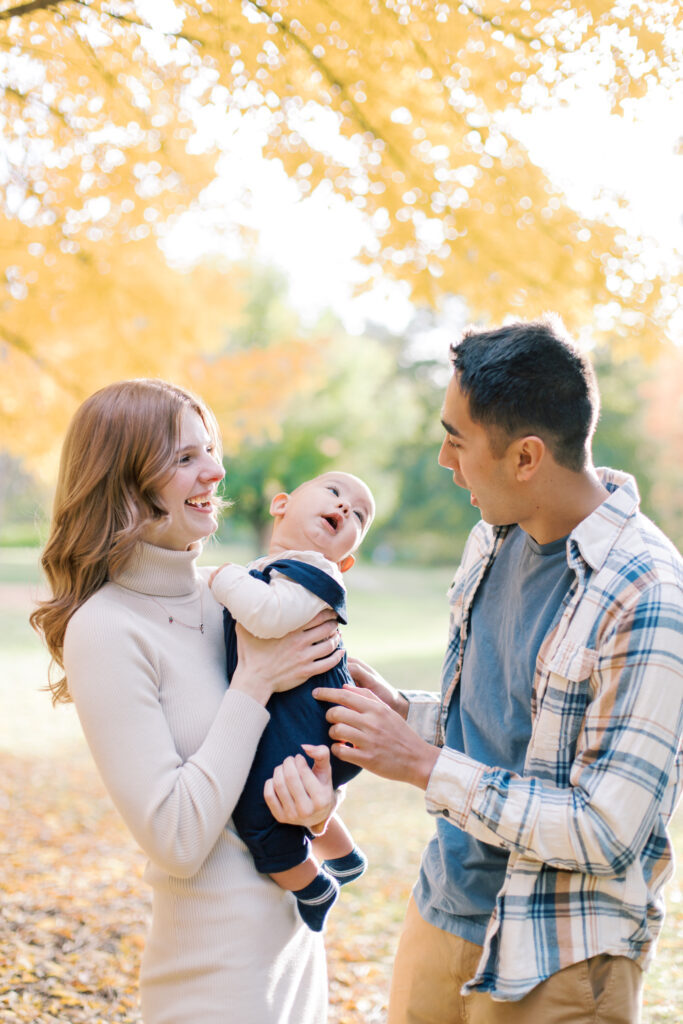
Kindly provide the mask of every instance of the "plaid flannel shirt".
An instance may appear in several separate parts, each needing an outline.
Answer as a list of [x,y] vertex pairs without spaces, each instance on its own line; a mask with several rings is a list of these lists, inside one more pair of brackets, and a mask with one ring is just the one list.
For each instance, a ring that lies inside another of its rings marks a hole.
[[558,621],[543,640],[537,659],[531,704],[532,732],[522,776],[478,762],[443,745],[447,712],[460,677],[473,599],[508,531],[479,522],[470,535],[449,593],[451,608],[449,645],[444,663],[441,696],[411,691],[408,721],[425,738],[443,747],[426,788],[427,811],[444,817],[478,839],[509,850],[508,871],[490,922],[477,972],[463,990],[487,991],[496,999],[518,1000],[545,978],[571,964],[601,953],[629,956],[645,968],[650,963],[663,918],[663,885],[673,872],[672,847],[666,830],[683,782],[683,561],[673,545],[638,509],[639,497],[635,481],[625,474],[600,469],[601,480],[610,493],[603,503],[570,533],[566,557],[576,576]]

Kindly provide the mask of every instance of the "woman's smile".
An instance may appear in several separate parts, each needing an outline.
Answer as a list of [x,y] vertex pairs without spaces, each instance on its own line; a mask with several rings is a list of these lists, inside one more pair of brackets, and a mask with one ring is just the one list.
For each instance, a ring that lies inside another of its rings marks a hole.
[[185,550],[192,544],[215,532],[218,524],[216,494],[216,489],[225,474],[222,465],[216,458],[211,438],[202,419],[196,412],[187,410],[181,417],[176,466],[171,475],[159,491],[158,498],[167,515],[150,528],[145,539],[154,544],[177,550]]

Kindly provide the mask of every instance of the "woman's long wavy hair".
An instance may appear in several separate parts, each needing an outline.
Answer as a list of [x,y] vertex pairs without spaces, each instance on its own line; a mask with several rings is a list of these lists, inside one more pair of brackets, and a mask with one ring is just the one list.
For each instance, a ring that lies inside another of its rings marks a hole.
[[76,610],[127,562],[147,526],[168,514],[156,498],[175,463],[182,410],[191,409],[199,414],[220,455],[220,436],[214,416],[192,393],[159,379],[134,379],[106,386],[88,398],[78,409],[68,429],[62,451],[50,533],[41,561],[52,596],[39,603],[30,618],[32,627],[43,636],[52,658],[47,682],[54,703],[71,701],[64,672],[63,649],[66,626]]

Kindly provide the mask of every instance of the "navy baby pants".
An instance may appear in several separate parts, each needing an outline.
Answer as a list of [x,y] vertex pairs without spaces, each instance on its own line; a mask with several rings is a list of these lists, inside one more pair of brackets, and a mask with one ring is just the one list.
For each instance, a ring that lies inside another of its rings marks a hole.
[[[272,816],[263,797],[264,784],[288,755],[303,754],[301,743],[332,745],[328,734],[329,724],[325,717],[329,704],[317,702],[311,695],[315,687],[341,688],[345,683],[353,683],[348,671],[345,653],[341,662],[332,670],[313,677],[293,690],[273,694],[267,705],[270,717],[257,748],[249,775],[233,813],[233,821],[238,833],[249,849],[258,871],[265,873],[279,872],[302,863],[308,855],[311,833],[303,827],[278,823]],[[327,573],[306,563],[290,559],[282,559],[268,564],[263,571],[251,570],[251,574],[268,584],[272,570],[277,569],[289,578],[315,593],[335,611],[340,622],[347,623],[344,589]],[[226,608],[224,616],[228,680],[232,678],[237,662],[235,620]],[[332,774],[335,789],[355,777],[361,769],[331,756]]]

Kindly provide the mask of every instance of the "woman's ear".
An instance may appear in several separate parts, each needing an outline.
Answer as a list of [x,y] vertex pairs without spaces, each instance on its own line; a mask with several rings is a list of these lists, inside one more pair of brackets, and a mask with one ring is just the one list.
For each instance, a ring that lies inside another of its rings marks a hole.
[[355,557],[352,555],[348,555],[338,563],[338,567],[342,573],[348,571],[355,563]]
[[284,492],[280,492],[273,497],[269,511],[271,516],[275,517],[284,515],[290,495]]

